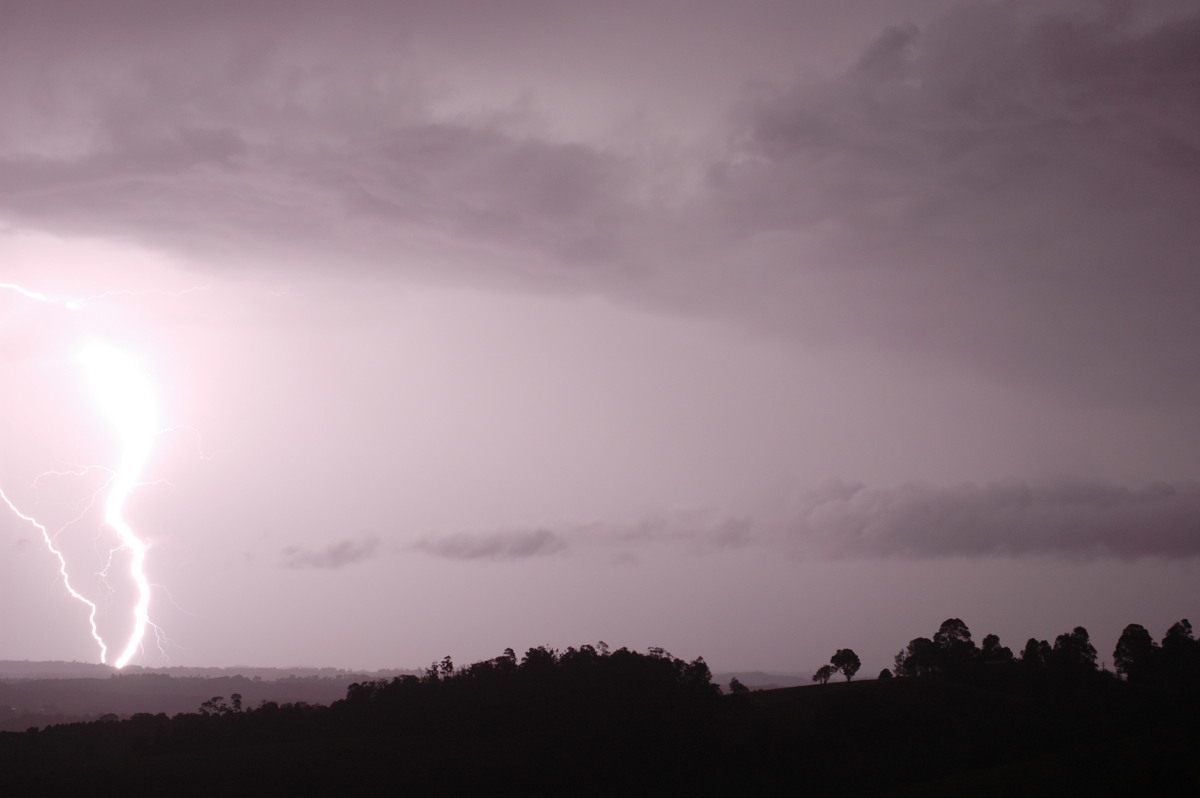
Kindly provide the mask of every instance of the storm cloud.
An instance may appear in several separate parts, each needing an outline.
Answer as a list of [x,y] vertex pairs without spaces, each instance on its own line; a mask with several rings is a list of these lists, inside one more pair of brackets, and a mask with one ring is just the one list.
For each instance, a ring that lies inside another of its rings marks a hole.
[[463,532],[446,535],[429,535],[413,543],[413,548],[441,557],[454,560],[505,560],[544,556],[564,551],[567,545],[561,534],[543,528],[524,530],[505,530],[493,532]]
[[[763,263],[775,281],[812,292],[795,308],[800,291],[782,293],[779,325],[815,325],[848,337],[886,333],[921,350],[984,360],[1007,378],[1068,386],[1093,397],[1196,401],[1198,319],[1189,300],[1200,286],[1193,262],[1198,243],[1192,222],[1200,213],[1200,110],[1193,99],[1200,90],[1200,15],[1145,30],[1129,5],[1062,14],[1035,4],[967,4],[922,29],[911,25],[885,30],[851,70],[837,78],[759,89],[744,100],[734,154],[711,171],[712,204],[718,217],[741,242],[761,238],[775,255]],[[833,294],[837,317],[820,312]]]
[[[62,17],[20,3],[6,18],[0,90],[9,123],[0,139],[0,214],[48,229],[128,237],[210,263],[299,274],[327,256],[360,273],[553,291],[598,292],[635,305],[710,315],[812,341],[859,341],[1099,402],[1179,405],[1200,400],[1200,322],[1189,298],[1200,288],[1194,262],[1200,201],[1200,15],[1159,13],[1153,4],[966,3],[926,23],[887,26],[844,72],[798,80],[759,79],[728,95],[726,119],[697,137],[724,144],[683,150],[674,158],[611,134],[563,135],[531,94],[457,95],[438,61],[395,30],[441,24],[402,5],[360,4],[358,17],[327,21],[317,6],[302,6],[285,20],[273,3],[238,10],[240,34],[140,3],[121,3],[104,20],[87,13]],[[475,19],[447,42],[445,60],[466,46],[475,22],[518,39],[533,5],[496,18]],[[122,23],[135,17],[160,35],[130,40]],[[87,23],[100,29],[70,50],[68,32]],[[657,56],[685,67],[690,56],[665,46]],[[565,11],[555,25],[585,25],[585,16]],[[37,46],[47,27],[58,31],[50,46]]]
[[616,553],[623,562],[650,548],[674,548],[700,554],[740,548],[766,548],[806,559],[837,559],[1064,556],[1069,558],[1134,560],[1147,557],[1189,559],[1200,556],[1200,483],[1157,483],[1135,488],[1094,481],[1062,480],[1035,484],[1020,482],[929,487],[912,484],[890,489],[870,488],[862,484],[832,481],[815,490],[797,491],[772,511],[732,516],[701,510],[662,512],[631,523],[595,522],[551,529],[481,531],[421,538],[413,547],[439,557],[463,560],[508,560],[557,554]]
[[371,536],[358,539],[345,539],[331,543],[323,547],[315,548],[298,545],[290,545],[281,551],[285,567],[293,569],[315,568],[320,569],[337,569],[375,558],[380,551],[379,538]]
[[1039,484],[1015,483],[931,488],[911,485],[889,490],[871,489],[859,484],[834,483],[797,499],[793,517],[786,525],[787,542],[802,551],[819,552],[836,557],[1007,557],[1054,555],[1088,558],[1136,559],[1141,557],[1188,558],[1200,557],[1200,483],[1154,484],[1135,489],[1100,482],[1064,481]]

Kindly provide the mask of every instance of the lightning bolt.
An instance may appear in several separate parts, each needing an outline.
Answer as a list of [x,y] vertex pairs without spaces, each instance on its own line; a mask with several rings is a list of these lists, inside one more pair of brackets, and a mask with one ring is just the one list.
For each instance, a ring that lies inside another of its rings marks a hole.
[[131,555],[130,574],[137,588],[138,597],[134,610],[134,627],[127,644],[113,664],[122,669],[140,648],[149,619],[150,588],[145,572],[146,543],[138,537],[124,517],[124,506],[144,467],[152,448],[157,428],[157,404],[153,390],[134,359],[106,344],[93,340],[78,355],[89,373],[95,397],[119,435],[122,446],[122,454],[106,498],[104,518],[107,525],[115,531],[122,547]]
[[[11,290],[27,298],[43,302],[54,303],[59,302],[41,293],[27,289],[20,285],[11,283],[0,283],[0,289]],[[69,307],[75,303],[69,303],[63,302]]]
[[100,658],[102,663],[106,662],[107,647],[99,633],[96,621],[97,608],[96,604],[74,589],[71,583],[65,557],[55,544],[56,535],[51,535],[46,526],[41,523],[34,518],[25,514],[18,509],[5,493],[0,488],[0,498],[16,516],[29,523],[40,532],[45,546],[57,560],[59,565],[59,573],[66,589],[71,596],[88,607],[88,619],[92,637],[100,649]]
[[[124,516],[125,505],[151,453],[158,426],[157,400],[149,381],[133,357],[101,341],[92,341],[79,352],[78,357],[88,374],[94,397],[118,436],[121,452],[118,465],[105,487],[104,524],[116,535],[119,545],[109,555],[122,551],[129,552],[129,573],[137,592],[130,635],[112,664],[119,669],[124,667],[141,648],[148,626],[154,626],[149,619],[151,588],[145,572],[147,545],[136,533]],[[65,557],[56,543],[57,535],[86,514],[92,503],[77,517],[52,534],[43,523],[24,513],[0,489],[0,498],[15,515],[38,529],[47,548],[58,561],[60,575],[69,594],[87,607],[91,635],[99,647],[101,663],[107,663],[109,649],[99,632],[96,621],[97,605],[75,589],[71,584]],[[58,300],[16,284],[0,282],[0,288],[13,291],[28,299],[62,305],[73,310],[80,308],[85,300]]]

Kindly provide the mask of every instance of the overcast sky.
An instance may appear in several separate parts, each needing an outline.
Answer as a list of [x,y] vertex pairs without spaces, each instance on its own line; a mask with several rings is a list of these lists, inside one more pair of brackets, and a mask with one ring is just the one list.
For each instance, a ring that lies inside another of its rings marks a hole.
[[[163,428],[127,516],[148,543],[154,634],[137,664],[411,667],[448,655],[463,663],[534,645],[658,646],[722,669],[813,670],[839,647],[855,648],[872,676],[906,643],[953,616],[1015,648],[1084,624],[1106,660],[1122,627],[1136,621],[1156,635],[1200,607],[1200,2],[445,2],[0,2],[0,285],[0,304],[0,491],[52,531],[107,640],[127,635],[134,597],[121,552],[100,580],[114,538],[99,518],[107,472],[121,457],[75,352],[97,338],[138,359],[155,389]],[[84,605],[69,597],[37,529],[6,509],[0,518],[0,658],[97,660]]]

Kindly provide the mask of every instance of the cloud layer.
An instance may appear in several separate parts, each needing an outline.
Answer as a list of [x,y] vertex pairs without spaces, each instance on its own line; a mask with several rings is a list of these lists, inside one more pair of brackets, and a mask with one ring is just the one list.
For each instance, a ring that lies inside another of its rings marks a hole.
[[491,533],[458,533],[446,535],[428,535],[417,541],[412,547],[443,558],[457,560],[495,560],[520,559],[557,553],[565,549],[566,543],[560,534],[544,528],[524,530],[507,530]]
[[1095,395],[1195,399],[1196,349],[1185,343],[1200,333],[1187,299],[1200,286],[1190,262],[1198,242],[1190,220],[1200,215],[1200,109],[1186,98],[1200,90],[1200,15],[1146,31],[1131,12],[1057,13],[1035,6],[972,4],[947,14],[923,31],[911,25],[887,29],[848,73],[836,79],[765,89],[745,100],[736,154],[713,169],[714,203],[722,222],[750,234],[791,245],[814,289],[840,294],[833,304],[849,334],[887,332],[924,350],[982,358],[1008,376],[1064,384]]
[[554,529],[508,530],[425,537],[414,547],[436,556],[460,560],[506,560],[573,552],[604,551],[628,558],[649,547],[680,546],[699,553],[747,547],[773,548],[804,558],[900,558],[1058,556],[1131,560],[1147,557],[1188,559],[1200,556],[1200,483],[1154,484],[1135,489],[1100,482],[1062,481],[1039,484],[1014,483],[933,488],[911,485],[890,489],[872,489],[860,484],[832,482],[818,490],[798,493],[774,512],[732,517],[694,511],[663,514],[629,524],[590,523]]
[[[334,261],[361,274],[604,293],[646,307],[719,315],[802,340],[859,340],[1097,401],[1180,404],[1200,400],[1200,321],[1190,299],[1200,287],[1194,263],[1200,202],[1200,13],[1162,14],[1156,4],[968,3],[923,26],[902,23],[883,29],[847,72],[826,77],[759,80],[729,102],[726,125],[703,133],[721,148],[646,147],[598,128],[585,136],[555,133],[557,107],[487,98],[487,68],[451,80],[456,56],[468,65],[472,39],[521,41],[532,6],[505,18],[471,19],[436,59],[420,38],[447,29],[432,11],[369,2],[331,20],[317,6],[230,8],[217,24],[154,4],[116,3],[103,14],[60,15],[58,6],[15,3],[0,40],[0,95],[8,120],[0,141],[0,216],[48,229],[125,237],[172,249],[211,269],[253,265],[286,275]],[[711,68],[663,41],[660,61]],[[535,43],[521,56],[551,72],[553,51]],[[555,24],[583,26],[597,22],[565,11]],[[492,67],[499,73],[515,52],[507,50]]]
[[890,490],[873,490],[860,485],[835,483],[798,501],[794,520],[786,527],[789,540],[804,549],[810,548],[837,556],[902,556],[906,557],[1058,555],[1131,559],[1143,557],[1192,558],[1200,555],[1200,483],[1154,484],[1135,489],[1098,482],[1067,481],[1041,484],[1008,483],[980,486],[968,484],[938,489],[908,486]]
[[315,549],[299,545],[291,545],[281,550],[285,567],[295,569],[313,568],[322,569],[338,569],[376,557],[380,550],[378,537],[366,537],[358,540],[345,539],[331,543],[323,547]]

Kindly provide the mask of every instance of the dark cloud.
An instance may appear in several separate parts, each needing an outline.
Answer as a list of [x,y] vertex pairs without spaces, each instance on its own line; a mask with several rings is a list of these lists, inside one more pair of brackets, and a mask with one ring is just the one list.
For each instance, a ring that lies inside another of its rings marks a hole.
[[374,558],[379,553],[379,540],[372,536],[357,540],[345,539],[315,550],[299,545],[286,546],[281,552],[285,567],[296,569],[309,568],[336,569]]
[[549,555],[565,550],[567,543],[561,535],[545,528],[524,530],[509,530],[487,533],[460,533],[425,537],[414,544],[414,548],[441,557],[458,560],[507,560]]
[[1143,557],[1186,558],[1200,557],[1200,483],[1153,484],[1137,489],[1099,482],[1066,481],[1042,484],[1017,483],[929,488],[911,485],[889,490],[870,489],[862,485],[834,483],[797,501],[786,530],[788,542],[803,551],[839,557],[958,557],[1058,555],[1098,558],[1138,559]]
[[[11,112],[7,135],[0,136],[0,214],[50,230],[128,237],[181,252],[207,268],[229,269],[274,262],[281,271],[357,267],[363,274],[431,271],[450,281],[468,274],[500,282],[571,283],[577,279],[538,263],[543,259],[600,263],[616,253],[619,229],[632,217],[628,201],[632,169],[622,158],[583,145],[505,131],[492,110],[449,117],[430,110],[434,79],[403,37],[387,33],[403,23],[436,28],[436,11],[366,2],[337,20],[327,20],[318,5],[267,4],[198,20],[135,3],[115,3],[77,52],[61,45],[90,14],[78,18],[25,6],[12,16],[0,50],[0,98]],[[497,262],[507,263],[508,275],[496,274]]]
[[731,517],[712,511],[679,511],[657,514],[632,523],[586,523],[557,529],[510,530],[426,537],[414,547],[445,558],[502,560],[586,551],[614,551],[627,559],[650,547],[678,547],[697,553],[752,547],[785,550],[803,558],[901,558],[1058,556],[1131,560],[1147,557],[1188,559],[1200,556],[1200,483],[1155,483],[1137,489],[1098,481],[1062,481],[1043,483],[964,484],[938,488],[910,485],[889,489],[873,489],[861,484],[833,481],[816,490],[797,494],[777,510]]
[[[1038,3],[967,3],[928,24],[887,26],[843,74],[786,84],[758,81],[729,117],[726,150],[704,156],[640,148],[601,131],[585,141],[552,134],[558,108],[486,107],[446,112],[443,76],[420,56],[422,36],[445,36],[443,15],[412,6],[363,3],[359,13],[331,16],[313,4],[284,15],[271,3],[201,19],[135,3],[112,3],[106,15],[61,16],[39,4],[16,4],[0,43],[0,97],[7,119],[0,141],[0,214],[45,229],[120,236],[171,248],[213,268],[336,269],[548,290],[600,292],[654,309],[715,314],[805,340],[851,340],[1072,394],[1075,400],[1185,405],[1200,401],[1200,319],[1191,300],[1199,290],[1200,146],[1200,16],[1192,2],[1172,16],[1153,3]],[[524,22],[472,15],[453,46],[518,36]]]
[[1200,15],[1146,30],[1131,16],[1101,10],[1058,14],[1043,4],[965,4],[922,31],[912,26],[887,29],[847,75],[780,88],[760,88],[745,101],[735,152],[712,171],[714,213],[735,235],[774,240],[776,256],[792,248],[797,287],[810,286],[815,299],[788,307],[790,293],[771,309],[781,327],[817,327],[847,337],[891,338],[898,345],[985,363],[1010,378],[1065,386],[1094,398],[1195,402],[1200,393],[1198,353],[1189,342],[1200,336],[1200,323],[1188,300],[1200,287],[1192,256],[1200,243],[1191,220],[1200,214],[1200,107],[1192,100],[1200,90]]
[[481,559],[496,560],[546,556],[593,550],[616,550],[618,558],[635,558],[637,552],[649,546],[682,546],[695,552],[741,548],[753,542],[754,527],[747,517],[730,517],[709,511],[692,510],[655,513],[633,522],[590,522],[557,528],[512,529],[426,536],[414,544],[414,548],[442,557],[465,560]]
[[715,213],[734,235],[772,237],[793,250],[798,278],[806,278],[819,301],[774,310],[783,326],[822,325],[848,337],[870,336],[989,364],[1011,378],[1063,385],[1096,398],[1194,402],[1200,395],[1200,360],[1190,341],[1200,337],[1200,323],[1188,300],[1200,287],[1192,256],[1200,243],[1191,220],[1200,217],[1200,110],[1192,99],[1200,92],[1200,15],[1145,31],[1132,15],[1093,10],[1059,14],[1040,5],[971,4],[949,13],[923,31],[911,26],[887,29],[847,75],[781,89],[763,88],[747,98],[735,153],[711,173]]

